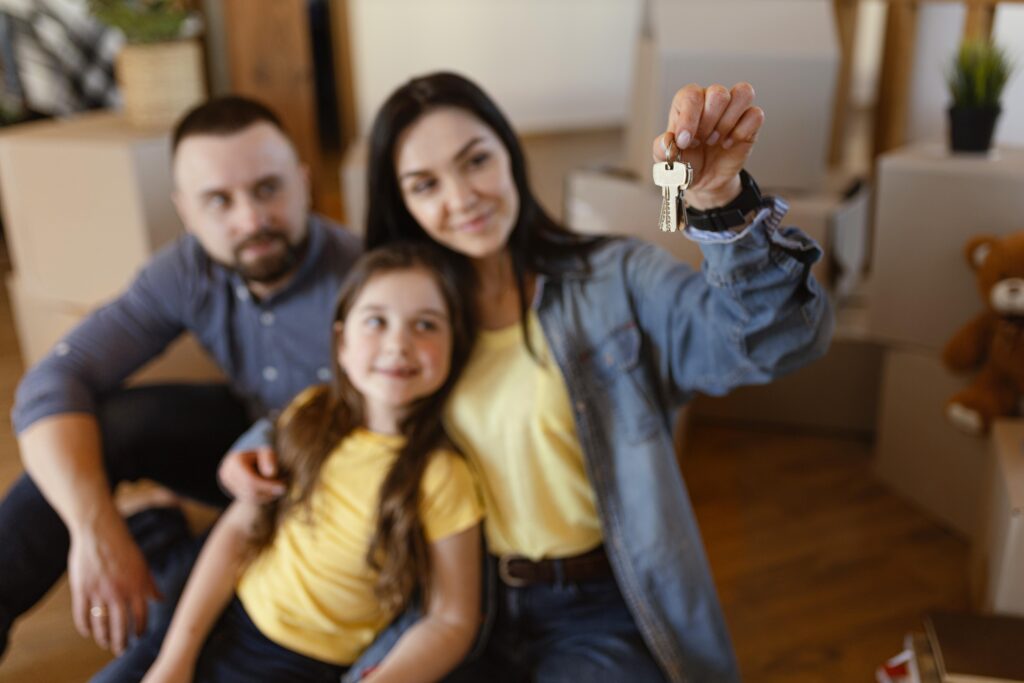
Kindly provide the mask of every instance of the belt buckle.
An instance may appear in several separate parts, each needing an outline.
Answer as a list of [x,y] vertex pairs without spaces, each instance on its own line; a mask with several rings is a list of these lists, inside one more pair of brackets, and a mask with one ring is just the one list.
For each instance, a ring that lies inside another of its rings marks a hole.
[[498,557],[498,573],[499,577],[504,584],[513,588],[520,588],[528,585],[528,581],[512,576],[509,572],[509,566],[512,561],[526,559],[516,555],[503,555]]

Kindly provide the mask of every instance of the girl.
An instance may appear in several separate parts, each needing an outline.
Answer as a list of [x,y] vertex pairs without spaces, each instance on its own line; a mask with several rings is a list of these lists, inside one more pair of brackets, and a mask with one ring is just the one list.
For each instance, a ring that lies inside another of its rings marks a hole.
[[405,634],[372,675],[373,682],[438,680],[462,658],[475,636],[479,620],[479,505],[465,461],[448,449],[440,418],[441,406],[469,354],[472,317],[461,303],[456,276],[429,250],[396,244],[367,254],[356,264],[342,289],[334,316],[335,378],[331,386],[312,387],[297,397],[278,419],[276,444],[290,492],[278,502],[263,507],[236,501],[217,524],[196,563],[159,654],[144,681],[336,681],[418,589],[424,601],[425,613]]
[[798,230],[779,228],[786,203],[763,196],[743,168],[764,118],[749,84],[684,88],[675,96],[666,133],[653,141],[656,162],[679,158],[692,164],[695,176],[686,196],[692,210],[687,235],[703,243],[704,272],[696,272],[648,244],[629,239],[585,239],[567,232],[547,215],[530,192],[521,145],[498,107],[474,84],[455,74],[439,73],[415,79],[392,94],[375,118],[370,141],[367,246],[406,242],[443,245],[450,261],[476,281],[470,295],[481,329],[473,353],[445,411],[445,428],[478,472],[486,510],[485,537],[500,579],[490,612],[495,622],[483,660],[463,671],[465,680],[592,681],[736,681],[739,676],[688,496],[676,466],[671,429],[676,410],[697,391],[719,395],[741,384],[764,383],[819,356],[826,348],[832,325],[827,299],[809,273],[821,250]]

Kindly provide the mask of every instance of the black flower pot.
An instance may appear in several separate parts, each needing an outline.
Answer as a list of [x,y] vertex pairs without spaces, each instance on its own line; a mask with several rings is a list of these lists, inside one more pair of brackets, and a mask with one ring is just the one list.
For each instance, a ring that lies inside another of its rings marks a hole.
[[997,105],[980,107],[949,107],[951,148],[955,152],[986,152],[990,149],[997,120],[1002,108]]

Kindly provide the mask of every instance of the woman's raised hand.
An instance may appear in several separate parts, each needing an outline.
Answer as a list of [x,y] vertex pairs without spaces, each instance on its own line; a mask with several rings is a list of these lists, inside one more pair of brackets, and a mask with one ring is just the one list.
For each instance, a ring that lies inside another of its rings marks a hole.
[[743,82],[729,88],[716,84],[705,88],[695,84],[686,85],[674,95],[665,132],[653,141],[653,154],[655,161],[678,160],[691,163],[694,173],[694,180],[686,191],[687,203],[697,209],[706,209],[724,205],[737,196],[741,189],[739,172],[744,166],[764,121],[764,111],[754,104],[755,93],[751,84]]

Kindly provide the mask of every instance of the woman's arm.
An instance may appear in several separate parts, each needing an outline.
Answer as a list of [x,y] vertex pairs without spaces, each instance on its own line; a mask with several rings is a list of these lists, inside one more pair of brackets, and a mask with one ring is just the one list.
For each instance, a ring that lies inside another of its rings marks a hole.
[[478,524],[432,543],[430,547],[432,574],[430,597],[425,615],[408,630],[376,669],[364,679],[372,683],[427,683],[438,680],[454,668],[469,651],[480,625],[480,577],[481,557],[480,528]]
[[256,505],[236,502],[232,504],[217,523],[206,542],[189,577],[157,659],[145,678],[143,683],[154,683],[168,681],[190,681],[199,653],[215,622],[233,595],[237,577],[244,563],[247,543],[258,509]]

